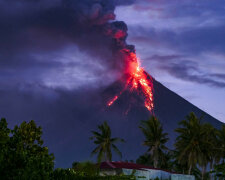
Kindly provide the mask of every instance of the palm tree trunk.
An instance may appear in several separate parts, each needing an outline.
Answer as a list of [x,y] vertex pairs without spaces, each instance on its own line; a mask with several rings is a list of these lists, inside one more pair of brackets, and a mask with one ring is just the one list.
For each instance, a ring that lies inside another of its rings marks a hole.
[[[210,172],[212,172],[213,168],[213,160],[211,160],[210,163]],[[213,180],[213,174],[210,173],[210,180]]]
[[189,176],[191,174],[192,166],[191,164],[188,171]]
[[108,162],[107,153],[105,151],[104,156],[104,158],[106,162]]
[[156,155],[154,157],[154,168],[157,168],[158,166],[158,159]]
[[156,158],[154,158],[154,168],[157,168],[157,165]]
[[202,169],[202,178],[201,179],[203,180],[204,178],[205,173],[206,169],[206,166],[203,166]]

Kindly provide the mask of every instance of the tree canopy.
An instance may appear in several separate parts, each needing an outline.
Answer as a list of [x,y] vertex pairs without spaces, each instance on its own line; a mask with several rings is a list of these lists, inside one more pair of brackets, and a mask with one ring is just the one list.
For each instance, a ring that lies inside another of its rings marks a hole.
[[97,159],[98,162],[105,161],[112,161],[112,150],[114,150],[122,159],[122,154],[119,150],[115,143],[120,142],[125,142],[123,139],[119,138],[112,138],[111,135],[111,130],[109,126],[106,121],[104,123],[98,126],[98,130],[101,132],[93,131],[92,132],[93,136],[89,139],[94,140],[94,144],[98,145],[97,146],[92,152],[91,154],[94,155],[94,154],[98,154]]
[[145,121],[142,121],[140,126],[139,127],[143,133],[145,137],[145,142],[144,140],[143,145],[148,147],[148,149],[147,151],[149,152],[153,159],[154,167],[157,168],[159,163],[159,160],[163,161],[163,160],[165,157],[164,151],[168,149],[165,144],[169,140],[168,138],[168,134],[163,132],[163,129],[161,124],[159,120],[154,116],[152,116],[149,120]]
[[48,148],[43,145],[43,141],[41,137],[42,135],[42,128],[37,126],[34,121],[27,122],[23,122],[20,126],[15,126],[12,130],[7,127],[7,123],[5,119],[1,119],[0,124],[0,168],[0,177],[4,179],[25,179],[23,180],[30,179],[49,179],[53,170],[54,166],[54,158],[53,154],[49,154]]

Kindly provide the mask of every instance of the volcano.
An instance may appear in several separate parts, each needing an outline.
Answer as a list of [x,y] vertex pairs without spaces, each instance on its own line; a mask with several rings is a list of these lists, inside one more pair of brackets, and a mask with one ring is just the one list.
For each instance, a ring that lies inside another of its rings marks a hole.
[[[68,127],[67,131],[71,131],[69,139],[66,145],[64,143],[64,149],[54,147],[53,152],[57,150],[56,159],[56,164],[60,167],[64,166],[69,167],[72,161],[89,160],[90,158],[90,153],[94,148],[94,144],[88,140],[91,135],[91,130],[96,130],[97,126],[104,121],[108,122],[112,131],[112,136],[124,138],[126,143],[118,145],[123,155],[122,160],[136,160],[141,155],[145,153],[147,149],[142,144],[144,137],[139,128],[140,122],[142,120],[146,120],[153,114],[158,117],[162,124],[164,129],[169,135],[168,147],[172,149],[176,136],[174,129],[178,127],[178,123],[186,117],[190,112],[194,112],[198,116],[203,116],[202,121],[210,123],[217,128],[221,127],[222,123],[186,100],[164,86],[156,80],[152,78],[154,89],[154,109],[151,113],[144,105],[145,97],[141,95],[138,91],[125,90],[121,95],[111,106],[107,106],[106,101],[120,92],[123,87],[123,80],[118,81],[112,84],[112,85],[101,91],[100,95],[103,100],[99,107],[94,106],[89,108],[87,113],[85,112],[77,118],[83,121],[78,126],[78,122],[74,122],[75,126],[70,122],[70,127]],[[119,160],[115,154],[112,160]],[[66,132],[63,136],[67,134]]]
[[[147,149],[142,144],[144,137],[139,128],[140,120],[146,120],[154,113],[162,123],[165,131],[168,132],[170,139],[168,143],[169,148],[173,148],[173,146],[176,136],[174,129],[178,127],[178,122],[184,119],[188,113],[193,112],[199,116],[203,116],[202,121],[210,123],[216,128],[220,128],[222,123],[164,86],[153,78],[152,79],[154,90],[154,108],[151,113],[144,105],[145,97],[136,90],[126,90],[121,95],[111,106],[107,106],[107,101],[123,89],[124,85],[121,80],[114,83],[106,88],[95,90],[69,91],[57,90],[57,99],[49,101],[45,97],[37,96],[28,92],[22,92],[0,91],[0,115],[6,117],[11,127],[24,121],[34,119],[37,124],[43,127],[43,136],[45,144],[49,147],[49,151],[54,153],[56,167],[71,167],[72,162],[76,161],[95,160],[95,157],[91,157],[90,155],[95,146],[89,139],[92,135],[90,131],[97,130],[97,125],[101,124],[103,121],[107,121],[111,128],[113,137],[119,137],[125,139],[126,143],[117,144],[123,155],[122,160],[135,160],[141,155],[145,153]],[[116,155],[113,155],[113,160],[119,160]],[[18,102],[18,107],[14,104]]]
[[[109,122],[114,125],[113,126],[117,132],[122,137],[126,139],[128,143],[123,146],[125,152],[129,152],[129,157],[137,157],[137,155],[143,153],[145,148],[141,147],[141,143],[144,139],[138,127],[141,120],[147,120],[151,115],[155,115],[160,121],[163,125],[164,130],[169,134],[170,140],[168,144],[169,148],[173,148],[174,143],[177,135],[173,130],[178,127],[178,123],[186,117],[190,112],[194,112],[198,117],[203,117],[202,122],[206,122],[212,124],[216,128],[220,128],[223,123],[219,121],[210,115],[203,111],[180,96],[167,88],[153,78],[152,79],[154,90],[154,110],[150,113],[143,105],[144,98],[140,94],[138,91],[127,91],[123,93],[119,99],[106,111],[110,114],[115,118]],[[117,94],[123,86],[120,82],[124,81],[122,80],[117,82],[116,82],[105,90],[103,94],[107,97],[111,94]],[[122,114],[122,117],[118,117]]]

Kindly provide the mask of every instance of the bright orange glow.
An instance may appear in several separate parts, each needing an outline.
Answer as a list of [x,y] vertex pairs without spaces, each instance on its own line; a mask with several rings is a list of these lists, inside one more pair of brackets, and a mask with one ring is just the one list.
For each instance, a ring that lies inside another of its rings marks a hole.
[[111,106],[119,97],[123,92],[124,91],[128,88],[131,90],[138,90],[142,92],[145,98],[144,106],[150,111],[154,108],[153,99],[153,85],[151,77],[148,75],[140,65],[140,62],[135,53],[125,50],[126,54],[126,62],[127,66],[125,72],[127,75],[128,73],[128,77],[126,81],[125,88],[108,103],[108,106]]
[[115,96],[108,104],[108,106],[111,106],[118,98],[118,96]]

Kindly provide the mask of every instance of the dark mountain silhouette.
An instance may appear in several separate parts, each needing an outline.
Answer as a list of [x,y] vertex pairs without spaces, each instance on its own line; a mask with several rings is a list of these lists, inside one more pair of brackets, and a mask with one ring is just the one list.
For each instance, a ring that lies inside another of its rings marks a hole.
[[212,124],[215,128],[220,128],[223,123],[219,121],[210,115],[200,109],[183,98],[167,88],[157,81],[154,80],[154,84],[155,94],[154,93],[155,101],[155,111],[154,109],[155,114],[160,120],[163,124],[164,125],[164,129],[170,133],[170,137],[172,140],[175,138],[175,134],[173,133],[173,129],[177,127],[180,120],[184,119],[187,114],[191,112],[194,112],[198,117],[202,117],[202,122],[206,122]]
[[[54,153],[55,157],[56,167],[71,167],[72,162],[79,161],[90,160],[90,154],[95,146],[89,139],[92,130],[97,130],[97,125],[107,120],[111,128],[113,137],[120,137],[125,139],[126,143],[118,145],[123,155],[122,160],[135,160],[141,155],[146,152],[147,148],[142,145],[144,138],[139,128],[140,120],[147,120],[152,114],[143,106],[143,97],[140,92],[134,91],[125,91],[117,101],[110,107],[106,107],[106,102],[122,89],[122,85],[119,80],[104,90],[95,90],[91,89],[79,91],[74,91],[54,90],[55,96],[49,97],[30,92],[12,91],[0,91],[0,115],[7,118],[10,127],[19,124],[23,121],[35,120],[37,124],[43,127],[43,135],[45,144],[49,147],[50,152]],[[203,121],[208,122],[219,129],[222,123],[190,103],[155,80],[153,80],[154,86],[154,94],[155,106],[154,113],[163,124],[164,130],[169,133],[170,140],[168,144],[172,149],[176,135],[173,130],[178,127],[178,122],[184,119],[187,114],[194,111],[198,116],[203,116]],[[119,160],[117,156],[113,156],[113,160]]]
[[[116,131],[115,135],[122,137],[127,140],[127,143],[120,147],[125,154],[125,158],[130,159],[135,159],[139,155],[145,152],[146,148],[141,145],[144,139],[138,127],[141,120],[147,120],[151,115],[149,111],[144,107],[143,98],[139,92],[135,91],[128,91],[130,90],[124,92],[118,100],[108,109],[108,113],[110,118],[110,123],[112,127],[113,131]],[[202,117],[202,122],[207,122],[213,125],[214,127],[219,128],[221,127],[222,123],[208,114],[178,95],[167,88],[157,81],[153,79],[154,89],[154,101],[155,106],[153,114],[157,116],[163,125],[164,130],[169,133],[170,140],[168,146],[172,149],[176,136],[174,129],[178,127],[178,123],[186,117],[190,112],[194,112],[197,116]],[[111,86],[104,91],[104,96],[108,96],[111,95],[111,97],[119,92],[122,88],[121,82],[116,82]]]

